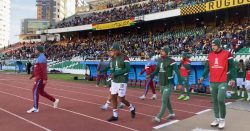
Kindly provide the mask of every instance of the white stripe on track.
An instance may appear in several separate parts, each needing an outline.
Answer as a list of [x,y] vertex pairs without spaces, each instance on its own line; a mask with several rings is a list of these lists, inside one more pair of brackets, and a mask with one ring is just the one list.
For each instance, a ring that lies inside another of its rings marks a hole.
[[2,108],[0,108],[0,110],[1,110],[11,115],[16,117],[29,123],[42,129],[46,131],[52,131],[52,130],[38,124],[27,119],[25,119],[25,118],[13,113]]
[[[94,117],[84,114],[70,110],[63,108],[56,108],[59,110],[66,111],[64,112],[69,112],[73,114],[89,118],[95,120],[108,124],[120,127],[133,131],[138,131],[138,130],[125,126],[124,126],[117,124],[106,121],[98,118]],[[24,100],[30,101],[32,102],[33,100],[26,98],[24,98],[24,97],[9,93],[8,92],[0,91],[0,93],[12,96],[23,99]],[[42,102],[40,102],[40,104],[45,105],[50,107],[54,107],[50,105]]]

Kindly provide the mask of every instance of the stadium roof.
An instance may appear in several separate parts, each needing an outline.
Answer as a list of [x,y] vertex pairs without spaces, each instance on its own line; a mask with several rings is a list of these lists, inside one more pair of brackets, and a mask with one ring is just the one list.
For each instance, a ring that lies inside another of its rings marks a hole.
[[78,0],[79,3],[82,3],[82,5],[90,4],[93,5],[99,5],[107,3],[115,3],[121,1],[119,0]]
[[77,8],[77,12],[79,13],[87,11],[88,13],[90,7],[92,10],[96,10],[97,9],[98,11],[98,8],[104,6],[102,5],[107,5],[113,3],[111,4],[116,4],[122,1],[120,0],[77,0],[76,6]]

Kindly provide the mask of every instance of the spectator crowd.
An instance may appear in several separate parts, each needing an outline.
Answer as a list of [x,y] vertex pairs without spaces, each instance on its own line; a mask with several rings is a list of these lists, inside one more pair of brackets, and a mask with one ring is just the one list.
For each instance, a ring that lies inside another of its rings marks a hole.
[[153,52],[157,54],[159,49],[167,44],[171,50],[170,55],[178,55],[184,52],[192,53],[197,54],[208,54],[211,50],[211,41],[215,38],[222,38],[222,44],[224,48],[229,50],[233,53],[237,52],[241,48],[249,45],[249,37],[250,31],[249,20],[244,23],[240,24],[236,23],[222,24],[217,27],[212,29],[213,30],[207,33],[207,27],[191,27],[183,29],[175,28],[163,31],[164,32],[158,30],[154,31],[146,29],[142,29],[138,31],[123,32],[110,34],[105,33],[100,35],[101,34],[91,34],[86,37],[78,38],[65,38],[58,42],[54,41],[41,42],[33,43],[30,42],[26,43],[19,43],[14,46],[16,48],[9,48],[4,50],[5,58],[25,59],[34,57],[34,50],[37,45],[42,45],[46,48],[45,52],[48,58],[52,60],[70,59],[76,56],[80,56],[85,58],[94,59],[98,57],[107,57],[108,51],[112,44],[112,43],[116,41],[121,43],[123,53],[129,56],[137,56],[143,57],[148,54]]
[[[120,2],[122,3],[117,5],[126,5],[124,6],[120,6],[113,8],[101,11],[98,11],[94,12],[75,15],[74,16],[64,20],[63,21],[58,23],[55,27],[57,28],[61,28],[74,26],[92,24],[98,24],[112,22],[122,20],[129,19],[133,17],[140,16],[153,13],[165,11],[182,7],[201,3],[204,3],[208,1],[213,1],[211,0],[149,0],[145,2],[140,2],[144,0],[128,0]],[[112,3],[109,7],[113,7]]]

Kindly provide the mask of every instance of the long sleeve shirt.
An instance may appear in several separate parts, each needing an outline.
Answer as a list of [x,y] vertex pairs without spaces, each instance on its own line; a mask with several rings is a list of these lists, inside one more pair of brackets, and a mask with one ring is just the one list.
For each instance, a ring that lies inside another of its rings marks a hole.
[[238,66],[236,68],[237,74],[237,78],[243,78],[245,81],[246,71],[244,64],[242,67]]
[[147,75],[149,75],[155,70],[156,66],[155,62],[151,60],[148,60],[146,65],[144,69],[139,73],[142,74],[143,74],[145,71]]
[[178,78],[178,84],[182,84],[182,80],[180,76],[180,73],[175,61],[169,57],[165,57],[167,58],[162,58],[157,64],[157,66],[153,73],[150,74],[151,79],[152,78],[159,73],[159,83],[161,86],[165,86],[169,84],[173,84],[174,73],[172,72],[175,72]]
[[112,70],[111,68],[111,73],[113,77],[113,79],[112,77],[113,82],[118,83],[127,83],[128,81],[128,73],[130,72],[130,68],[129,59],[127,56],[126,56],[121,55],[117,56],[111,60]]
[[41,52],[35,62],[32,76],[30,77],[33,78],[34,76],[35,80],[47,80],[47,61],[45,55],[42,53]]

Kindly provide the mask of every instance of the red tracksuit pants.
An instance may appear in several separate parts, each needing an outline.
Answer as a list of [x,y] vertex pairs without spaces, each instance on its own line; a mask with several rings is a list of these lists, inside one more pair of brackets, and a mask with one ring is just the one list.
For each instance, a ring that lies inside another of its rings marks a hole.
[[55,102],[55,98],[50,95],[44,91],[45,85],[44,83],[43,85],[43,80],[37,80],[35,84],[34,83],[33,92],[33,98],[34,106],[37,110],[38,109],[39,101],[39,94],[44,97],[48,99],[53,102]]
[[[154,81],[152,80],[150,80],[149,85],[146,85],[144,86],[149,86],[151,89],[153,94],[156,94],[155,90]],[[144,93],[145,97],[146,96],[148,92],[148,88],[146,87],[146,89]],[[146,84],[147,84],[147,83],[146,82]]]

